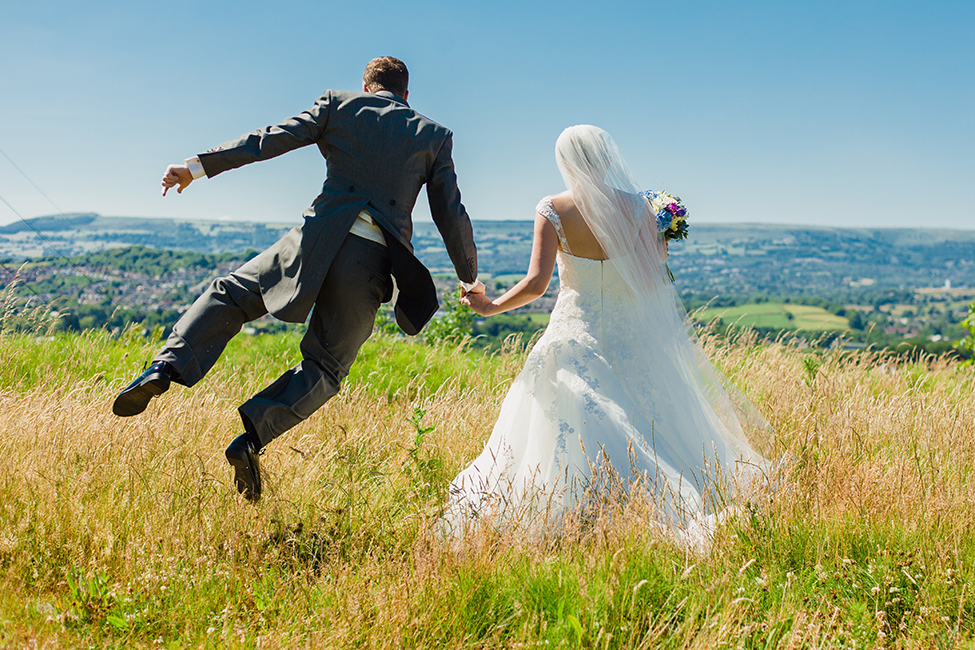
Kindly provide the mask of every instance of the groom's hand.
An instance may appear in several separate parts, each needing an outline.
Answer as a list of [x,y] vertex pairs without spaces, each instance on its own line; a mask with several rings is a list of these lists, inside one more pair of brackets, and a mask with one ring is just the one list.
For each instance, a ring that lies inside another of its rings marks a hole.
[[193,178],[188,166],[184,164],[177,164],[168,166],[162,178],[162,195],[166,196],[168,190],[178,185],[177,192],[180,193],[192,182]]
[[475,284],[468,289],[465,289],[462,285],[461,290],[461,298],[465,297],[469,294],[484,294],[486,290],[484,283],[478,280]]

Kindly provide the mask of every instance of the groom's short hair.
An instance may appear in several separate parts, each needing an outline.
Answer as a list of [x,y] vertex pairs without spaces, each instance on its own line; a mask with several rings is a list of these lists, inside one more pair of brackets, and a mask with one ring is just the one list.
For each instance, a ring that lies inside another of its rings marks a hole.
[[367,64],[363,77],[363,84],[371,92],[376,92],[380,90],[386,90],[392,92],[401,97],[405,96],[408,89],[409,75],[406,65],[400,60],[393,57],[386,56],[375,58]]

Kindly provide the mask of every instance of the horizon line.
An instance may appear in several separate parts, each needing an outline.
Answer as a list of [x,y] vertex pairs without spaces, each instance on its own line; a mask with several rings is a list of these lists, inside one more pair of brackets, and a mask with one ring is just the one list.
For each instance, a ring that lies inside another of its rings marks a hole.
[[[91,216],[108,219],[165,220],[191,222],[252,224],[290,226],[299,225],[302,221],[253,220],[248,219],[238,220],[228,216],[211,218],[202,218],[167,216],[104,215],[96,212],[67,212],[59,214],[38,215],[21,220],[15,219],[5,223],[0,223],[0,229],[22,221],[27,223],[43,219],[67,219]],[[792,223],[773,221],[731,221],[727,222],[705,221],[695,221],[692,225],[721,227],[752,226],[834,230],[937,230],[967,232],[975,232],[975,225],[969,228],[943,226],[912,227],[902,226],[876,226],[856,225],[840,226],[803,223]],[[471,223],[533,223],[533,219],[471,219]],[[429,218],[413,219],[413,224],[434,224],[433,220]]]

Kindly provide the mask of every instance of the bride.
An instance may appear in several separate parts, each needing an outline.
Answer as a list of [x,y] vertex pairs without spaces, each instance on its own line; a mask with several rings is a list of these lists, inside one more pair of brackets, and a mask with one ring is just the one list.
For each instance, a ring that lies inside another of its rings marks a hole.
[[585,506],[621,485],[626,493],[642,485],[656,500],[659,525],[686,538],[690,529],[709,530],[719,509],[715,494],[727,495],[766,466],[766,461],[748,445],[741,420],[762,427],[768,424],[709,362],[695,336],[689,331],[687,317],[666,267],[667,243],[648,201],[632,178],[611,136],[594,125],[568,127],[557,140],[555,158],[569,191],[542,199],[536,209],[532,255],[527,276],[497,299],[469,292],[461,301],[485,317],[520,307],[544,294],[557,261],[560,291],[548,325],[504,399],[497,423],[484,451],[452,481],[444,519],[458,533],[483,517],[524,520],[527,515],[540,521]]

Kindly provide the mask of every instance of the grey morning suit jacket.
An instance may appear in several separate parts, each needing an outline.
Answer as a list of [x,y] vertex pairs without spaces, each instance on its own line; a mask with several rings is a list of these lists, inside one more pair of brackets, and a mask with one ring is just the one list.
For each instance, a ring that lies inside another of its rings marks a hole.
[[470,221],[460,197],[451,155],[452,135],[449,130],[412,110],[405,100],[390,92],[367,93],[327,90],[312,108],[279,124],[255,131],[198,156],[208,177],[256,161],[269,159],[303,146],[316,144],[326,160],[327,174],[321,193],[304,213],[304,222],[246,265],[259,274],[262,297],[270,313],[288,322],[303,322],[311,310],[333,259],[360,211],[366,207],[384,233],[399,293],[395,309],[398,324],[409,334],[417,334],[439,307],[431,276],[413,254],[411,213],[422,185],[426,184],[430,209],[460,280],[473,282],[477,274],[476,250]]

